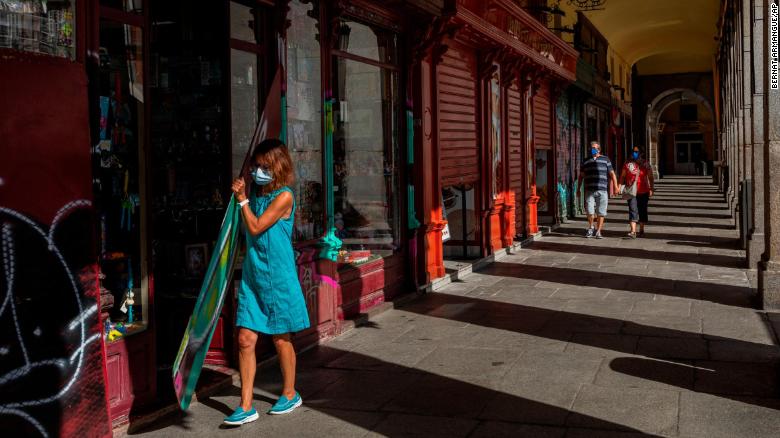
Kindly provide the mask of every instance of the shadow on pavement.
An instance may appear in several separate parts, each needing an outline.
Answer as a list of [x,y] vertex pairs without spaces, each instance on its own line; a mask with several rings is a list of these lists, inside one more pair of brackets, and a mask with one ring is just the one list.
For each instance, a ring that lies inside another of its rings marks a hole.
[[586,285],[596,286],[600,283],[610,285],[605,290],[609,289],[701,300],[732,306],[752,308],[755,295],[748,286],[736,286],[721,284],[659,278],[653,278],[605,272],[596,272],[589,270],[533,265],[525,265],[500,262],[496,262],[478,273],[485,275],[553,282],[580,287]]
[[[777,346],[707,335],[653,326],[612,318],[553,310],[441,293],[435,293],[416,303],[404,306],[402,310],[491,328],[536,336],[630,355],[641,354],[651,359],[635,357],[613,359],[610,365],[614,370],[637,377],[693,391],[717,395],[775,409],[780,409],[777,399],[766,398],[742,399],[748,395],[763,397],[777,396]],[[707,361],[705,339],[710,342],[727,341],[732,351],[738,351],[741,356],[772,359],[765,364]],[[614,335],[652,339],[652,345],[638,350],[638,343],[622,341]],[[691,355],[697,344],[705,349],[704,355]],[[681,376],[680,370],[686,370],[690,374]]]
[[612,248],[600,246],[593,246],[559,243],[548,240],[541,240],[528,249],[534,251],[538,250],[595,255],[602,255],[643,259],[684,263],[694,263],[721,267],[734,268],[741,268],[744,263],[744,258],[721,255],[701,255],[693,253],[684,253],[648,250],[636,248],[629,248],[625,247],[617,248]]
[[[617,430],[643,437],[658,437],[626,426],[552,405],[528,399],[466,381],[388,362],[359,353],[320,346],[299,356],[300,364],[298,390],[304,399],[304,406],[293,415],[300,415],[308,409],[314,410],[384,436],[393,437],[424,436],[421,432],[429,430],[428,436],[475,436],[538,437],[541,430],[554,436],[562,436],[568,426],[576,428],[586,436],[603,436]],[[274,370],[260,372],[255,386],[264,391],[278,393],[280,379]],[[181,417],[172,416],[138,433],[157,431],[172,426],[188,431],[192,430]],[[202,404],[225,415],[232,413],[231,407],[213,397],[200,400]],[[481,428],[487,424],[500,422],[502,432],[488,434]],[[232,387],[217,396],[239,396],[239,388]],[[317,426],[310,421],[301,420],[298,424],[302,427]],[[274,401],[256,394],[255,399],[270,404]],[[301,436],[316,436],[310,431],[301,429]],[[333,358],[344,358],[333,365]],[[212,430],[223,429],[215,424]]]
[[[652,231],[654,223],[652,221],[647,227],[648,230],[642,239],[649,239],[673,241],[695,242],[715,244],[729,244],[736,243],[736,239],[727,238],[703,235],[689,234],[664,233]],[[567,226],[557,228],[551,235],[582,237],[584,238],[585,230],[584,226],[578,227]],[[605,237],[624,237],[628,229],[626,226],[626,230],[617,231],[607,230],[603,230],[602,233]],[[608,217],[607,222],[612,222]]]

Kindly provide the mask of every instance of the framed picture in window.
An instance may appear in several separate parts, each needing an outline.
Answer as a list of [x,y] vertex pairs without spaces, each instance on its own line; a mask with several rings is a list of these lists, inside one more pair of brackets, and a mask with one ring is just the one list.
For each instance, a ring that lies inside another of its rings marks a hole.
[[198,278],[204,276],[208,265],[208,245],[205,243],[195,244],[185,245],[184,249],[185,261],[185,272],[187,277]]

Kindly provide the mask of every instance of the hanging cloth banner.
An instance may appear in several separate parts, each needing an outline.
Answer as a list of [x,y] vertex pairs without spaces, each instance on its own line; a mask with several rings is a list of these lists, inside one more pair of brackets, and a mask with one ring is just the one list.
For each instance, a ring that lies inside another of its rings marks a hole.
[[[188,409],[227,294],[236,263],[241,235],[241,223],[240,210],[233,196],[231,196],[196,304],[190,318],[172,369],[172,376],[175,391],[181,410]],[[257,143],[268,138],[278,138],[283,131],[282,88],[285,73],[281,64],[276,72],[260,119],[256,127],[240,173],[243,178],[248,178],[249,158],[254,147]]]

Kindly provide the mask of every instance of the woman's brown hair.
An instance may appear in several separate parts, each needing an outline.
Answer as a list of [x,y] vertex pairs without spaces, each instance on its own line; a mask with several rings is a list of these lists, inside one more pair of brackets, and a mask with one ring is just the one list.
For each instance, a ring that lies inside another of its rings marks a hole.
[[252,167],[258,164],[270,171],[273,179],[269,184],[259,187],[260,194],[266,194],[274,191],[286,186],[292,186],[295,181],[294,168],[286,145],[280,139],[267,139],[257,144],[252,153],[251,163]]

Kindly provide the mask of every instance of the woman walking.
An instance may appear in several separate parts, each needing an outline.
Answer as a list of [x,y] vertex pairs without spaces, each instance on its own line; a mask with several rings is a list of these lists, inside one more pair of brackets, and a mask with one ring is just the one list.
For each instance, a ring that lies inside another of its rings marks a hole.
[[[643,151],[640,147],[635,146],[629,159],[624,165],[619,179],[620,191],[628,202],[629,212],[630,231],[627,236],[633,239],[644,236],[645,225],[648,223],[648,208],[649,198],[653,195],[654,189],[654,179],[652,169],[646,159]],[[637,222],[639,225],[639,232],[637,236]]]
[[236,326],[240,328],[238,336],[241,385],[241,405],[224,420],[224,424],[236,426],[257,420],[259,416],[252,404],[256,363],[255,348],[259,333],[271,335],[277,352],[283,377],[283,393],[268,414],[283,414],[291,412],[302,404],[302,399],[295,389],[296,356],[290,334],[309,328],[310,324],[304,298],[298,279],[293,250],[292,241],[295,207],[294,197],[289,187],[294,181],[293,166],[286,146],[280,140],[270,139],[259,143],[251,155],[251,184],[247,195],[243,178],[233,181],[232,188],[240,208],[247,235],[247,247],[238,299]]

